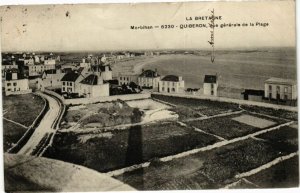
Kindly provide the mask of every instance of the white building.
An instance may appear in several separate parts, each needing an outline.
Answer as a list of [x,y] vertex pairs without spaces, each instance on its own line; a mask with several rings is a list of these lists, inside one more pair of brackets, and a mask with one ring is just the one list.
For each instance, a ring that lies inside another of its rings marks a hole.
[[181,76],[169,75],[167,75],[159,81],[159,92],[172,93],[180,93],[184,92],[184,89],[185,85],[184,81]]
[[28,68],[29,76],[37,76],[41,75],[44,71],[49,70],[55,69],[55,64],[45,64],[47,65],[40,64],[36,64],[34,65],[28,65]]
[[32,91],[33,90],[29,89],[29,83],[28,79],[24,79],[20,77],[20,74],[18,74],[17,69],[12,69],[6,73],[6,78],[4,84],[5,90],[5,94],[6,96],[10,95],[19,94],[26,94],[32,92]]
[[88,61],[84,58],[83,57],[81,64],[80,62],[80,67],[87,68],[91,68],[91,63],[90,62],[86,62]]
[[68,73],[67,73],[63,76],[61,80],[62,84],[61,91],[63,94],[66,93],[70,94],[79,93],[78,83],[85,77],[81,75],[81,73],[77,71],[73,71]]
[[159,74],[158,75],[157,70],[153,71],[154,70],[143,70],[141,74],[138,78],[138,85],[143,88],[147,88],[155,90],[158,90],[158,85],[161,78]]
[[53,69],[51,70],[47,70],[43,72],[42,77],[38,78],[37,88],[43,91],[44,91],[44,89],[48,87],[48,88],[53,89],[57,88],[61,88],[62,84],[61,80],[65,73],[62,73],[61,70],[57,70]]
[[280,100],[296,100],[297,98],[297,84],[296,80],[287,79],[277,78],[270,78],[265,81],[265,98]]
[[88,76],[79,83],[79,88],[78,92],[79,96],[82,96],[86,98],[92,98],[104,96],[109,96],[109,83],[104,83],[102,77],[99,75],[93,74],[91,74]]
[[44,60],[44,65],[49,65],[53,66],[54,65],[55,67],[56,61],[56,60],[51,58],[47,58],[49,59]]
[[31,55],[31,57],[28,57],[24,58],[24,65],[34,65],[35,63],[34,64],[34,59]]
[[94,72],[98,72],[99,75],[100,75],[99,73],[101,73],[101,77],[102,77],[104,81],[112,80],[112,70],[110,66],[111,65],[99,66],[100,65],[94,67]]
[[217,75],[205,75],[203,86],[203,91],[204,89],[203,94],[205,95],[214,96],[218,96],[217,90],[218,92],[218,82],[217,78],[218,79]]
[[7,71],[8,71],[12,69],[18,69],[18,64],[17,66],[15,61],[11,62],[13,63],[4,62],[3,61],[1,66],[2,72],[2,78],[5,79],[6,70]]
[[122,74],[121,76],[121,73],[118,77],[118,81],[119,85],[129,85],[130,82],[133,82],[137,84],[138,80],[138,79],[137,75],[128,75]]

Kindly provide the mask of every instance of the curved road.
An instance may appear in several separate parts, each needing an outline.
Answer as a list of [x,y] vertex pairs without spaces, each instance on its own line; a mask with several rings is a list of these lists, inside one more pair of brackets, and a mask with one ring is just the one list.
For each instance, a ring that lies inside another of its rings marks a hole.
[[61,109],[61,107],[57,99],[54,98],[48,95],[41,93],[39,93],[39,95],[47,100],[49,104],[49,109],[34,132],[30,138],[27,142],[18,153],[18,154],[22,154],[31,155],[40,142],[43,138],[45,136],[48,134],[56,132],[55,131],[55,127],[54,129],[55,124],[53,124],[60,115],[61,113],[60,107]]

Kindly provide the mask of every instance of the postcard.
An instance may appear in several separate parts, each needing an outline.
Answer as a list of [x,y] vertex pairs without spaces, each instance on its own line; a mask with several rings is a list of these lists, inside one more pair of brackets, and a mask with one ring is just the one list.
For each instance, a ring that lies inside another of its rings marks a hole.
[[298,108],[296,49],[296,4],[294,0],[279,1],[259,1],[164,2],[136,3],[106,3],[23,5],[6,5],[0,7],[1,31],[1,46],[4,179],[5,192],[66,192],[113,191],[239,189],[299,188]]

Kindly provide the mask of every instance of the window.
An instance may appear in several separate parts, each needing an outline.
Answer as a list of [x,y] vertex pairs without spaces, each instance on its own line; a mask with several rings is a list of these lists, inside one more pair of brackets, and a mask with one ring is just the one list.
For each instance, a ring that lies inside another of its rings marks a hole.
[[7,86],[11,86],[11,83],[7,83]]
[[63,85],[65,85],[65,82],[63,82]]
[[272,91],[272,85],[269,85],[269,91]]
[[72,82],[70,82],[70,86],[72,86]]
[[164,91],[164,87],[162,87],[162,91]]
[[173,87],[175,86],[175,82],[172,83]]
[[8,90],[7,88],[7,91],[11,91],[10,87]]
[[214,90],[211,90],[211,95],[214,95]]
[[284,87],[284,93],[287,93],[288,91],[288,87]]
[[129,77],[127,77],[127,81],[129,81]]
[[13,86],[17,86],[17,85],[16,81],[14,84],[13,82]]
[[214,84],[211,84],[211,89],[214,89]]
[[172,88],[172,91],[175,92],[175,88]]
[[280,91],[280,86],[277,86],[276,88],[276,92],[279,93]]
[[65,91],[65,88],[63,86],[62,91]]

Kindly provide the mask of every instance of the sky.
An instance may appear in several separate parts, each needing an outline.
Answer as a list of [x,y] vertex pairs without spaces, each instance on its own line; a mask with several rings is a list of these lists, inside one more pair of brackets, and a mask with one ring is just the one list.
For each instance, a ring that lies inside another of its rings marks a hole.
[[[260,1],[256,2],[201,2],[179,3],[99,4],[52,5],[2,6],[0,10],[1,22],[1,51],[96,51],[117,50],[196,49],[210,49],[211,28],[200,28],[180,29],[181,24],[209,24],[209,20],[201,21],[193,19],[199,16],[209,16],[213,8],[216,16],[222,16],[222,20],[215,20],[215,24],[241,23],[255,23],[254,27],[228,27],[222,28],[218,27],[214,29],[214,41],[215,49],[253,48],[264,47],[294,47],[296,43],[295,18],[295,1]],[[164,29],[158,28],[145,30],[130,30],[131,25],[138,26],[153,26],[170,25],[179,26],[172,29]],[[268,23],[268,27],[256,26],[256,22]],[[192,16],[192,20],[186,20]]]

